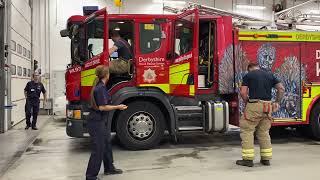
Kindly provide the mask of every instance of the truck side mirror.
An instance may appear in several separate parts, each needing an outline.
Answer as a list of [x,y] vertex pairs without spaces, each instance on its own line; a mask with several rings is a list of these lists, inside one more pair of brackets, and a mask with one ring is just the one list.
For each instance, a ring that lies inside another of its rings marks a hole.
[[167,52],[166,59],[172,59],[172,53],[169,52],[168,54]]
[[61,37],[68,37],[69,35],[69,31],[66,29],[62,30],[60,32]]

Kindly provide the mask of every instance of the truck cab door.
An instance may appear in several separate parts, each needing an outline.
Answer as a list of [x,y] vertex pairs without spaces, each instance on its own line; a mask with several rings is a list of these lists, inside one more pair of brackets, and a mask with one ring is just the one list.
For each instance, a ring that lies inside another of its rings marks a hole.
[[[96,79],[95,68],[100,65],[108,65],[109,61],[109,47],[108,43],[109,37],[109,21],[108,14],[106,8],[104,8],[92,14],[86,18],[82,25],[86,28],[85,41],[86,44],[82,47],[86,53],[86,59],[83,64],[81,68],[81,90],[80,88],[81,95],[81,99],[86,101],[90,99],[90,94],[95,77]],[[93,50],[94,54],[90,53],[89,56],[88,50],[89,45],[93,46]],[[97,32],[104,32],[102,33],[95,33]]]
[[137,86],[142,87],[152,87],[160,89],[165,93],[168,94],[170,93],[169,78],[169,70],[170,60],[167,59],[166,55],[168,51],[170,46],[169,35],[168,36],[169,28],[169,22],[165,21],[159,21],[151,19],[135,19],[135,54],[136,78],[136,82]]
[[177,96],[182,96],[191,97],[195,96],[196,92],[198,88],[198,55],[199,41],[198,37],[199,31],[199,13],[197,9],[187,11],[181,14],[174,20],[173,27],[173,31],[174,36],[172,50],[173,59],[172,59],[169,70],[169,76],[170,90],[172,95]]

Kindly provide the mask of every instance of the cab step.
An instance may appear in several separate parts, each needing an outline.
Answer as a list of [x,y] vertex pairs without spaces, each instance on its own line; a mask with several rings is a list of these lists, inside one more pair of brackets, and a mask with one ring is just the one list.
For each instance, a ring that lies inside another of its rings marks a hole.
[[176,120],[176,126],[177,131],[182,132],[203,132],[207,133],[220,132],[224,132],[228,131],[229,123],[229,106],[227,102],[223,101],[213,101],[209,100],[209,101],[202,102],[200,106],[175,106]]
[[203,127],[193,126],[185,126],[177,128],[180,130],[178,131],[203,131]]
[[175,107],[177,114],[177,122],[178,130],[181,131],[203,131],[203,118],[204,116],[202,107],[198,106],[177,106]]

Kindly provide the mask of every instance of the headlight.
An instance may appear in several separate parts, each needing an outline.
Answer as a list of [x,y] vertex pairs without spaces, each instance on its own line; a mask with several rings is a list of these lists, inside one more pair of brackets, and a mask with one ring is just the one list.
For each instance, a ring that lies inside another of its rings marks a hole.
[[69,110],[68,108],[67,113],[67,117],[69,118],[73,118],[73,112],[74,114],[73,110]]

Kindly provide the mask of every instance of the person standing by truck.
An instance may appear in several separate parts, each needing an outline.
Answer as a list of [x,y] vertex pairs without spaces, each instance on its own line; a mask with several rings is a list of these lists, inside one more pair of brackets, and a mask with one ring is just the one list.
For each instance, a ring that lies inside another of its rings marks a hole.
[[[25,130],[30,129],[28,128],[32,127],[32,130],[38,130],[38,128],[36,127],[38,112],[39,112],[40,96],[41,92],[43,93],[44,99],[44,104],[45,104],[47,100],[47,96],[46,91],[43,85],[40,81],[40,78],[38,73],[34,73],[32,76],[32,81],[28,82],[25,88],[24,89],[24,93],[26,100],[25,108],[26,118],[26,125]],[[32,123],[30,122],[31,114],[33,118]]]
[[93,145],[91,154],[86,173],[86,180],[95,180],[99,179],[97,176],[100,170],[101,165],[103,160],[104,166],[104,172],[106,175],[113,174],[121,174],[122,170],[115,168],[113,164],[113,158],[111,142],[111,133],[107,127],[106,129],[106,119],[108,111],[117,110],[123,110],[127,109],[127,105],[110,105],[109,99],[108,92],[106,85],[109,79],[109,67],[102,65],[96,67],[96,79],[92,88],[91,94],[90,107],[90,116],[87,125],[88,130],[92,140]]
[[[248,66],[249,73],[244,76],[243,81],[240,92],[241,96],[243,100],[246,105],[243,115],[240,120],[240,135],[242,142],[242,160],[237,160],[235,164],[242,166],[253,167],[253,161],[255,156],[254,149],[254,133],[256,130],[256,135],[259,142],[260,148],[260,152],[261,158],[260,163],[267,166],[270,166],[270,161],[272,157],[272,147],[269,132],[272,123],[272,119],[271,114],[279,109],[279,105],[284,93],[284,87],[280,82],[272,73],[261,70],[260,69],[258,64],[250,63]],[[271,92],[272,88],[276,88],[277,92],[277,96],[275,102],[271,102],[272,96]]]

